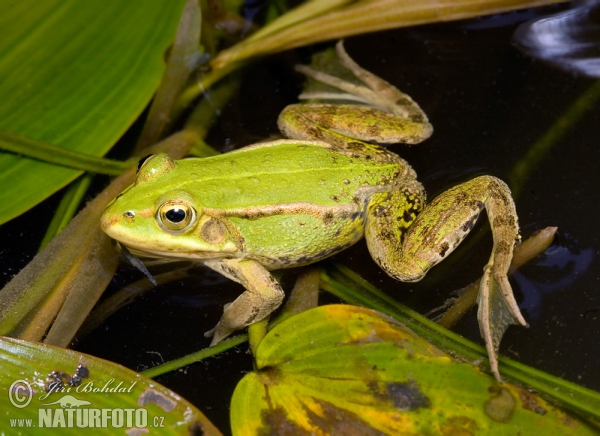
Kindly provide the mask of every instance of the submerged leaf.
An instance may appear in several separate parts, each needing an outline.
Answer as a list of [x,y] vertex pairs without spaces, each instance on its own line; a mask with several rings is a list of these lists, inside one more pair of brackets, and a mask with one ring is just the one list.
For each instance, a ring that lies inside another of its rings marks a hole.
[[245,376],[235,390],[231,406],[232,429],[235,435],[288,433],[301,434],[531,434],[545,429],[555,434],[594,434],[587,425],[575,420],[524,389],[506,384],[502,385],[470,364],[457,362],[398,323],[372,310],[350,306],[334,305],[316,308],[290,318],[271,330],[258,346],[256,357],[256,371]]

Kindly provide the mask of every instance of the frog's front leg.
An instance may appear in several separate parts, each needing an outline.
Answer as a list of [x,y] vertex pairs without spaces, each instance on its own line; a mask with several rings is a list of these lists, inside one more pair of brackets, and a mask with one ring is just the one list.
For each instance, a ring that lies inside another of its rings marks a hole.
[[208,267],[241,284],[245,287],[246,291],[225,308],[223,315],[215,328],[205,334],[205,336],[213,336],[211,346],[217,344],[235,331],[248,326],[263,319],[279,307],[284,297],[284,292],[275,278],[261,265],[253,260],[235,259],[206,260],[205,262]]
[[480,285],[478,318],[481,332],[490,358],[490,365],[497,379],[501,381],[497,367],[497,352],[500,339],[509,324],[527,325],[516,303],[507,275],[515,244],[519,239],[519,231],[515,207],[508,186],[496,177],[482,176],[452,188],[438,196],[418,214],[412,223],[407,223],[410,219],[407,213],[407,203],[410,199],[405,192],[375,194],[370,201],[366,229],[367,242],[372,256],[389,275],[399,280],[411,282],[421,280],[429,269],[449,255],[472,229],[481,211],[485,208],[491,225],[494,246]]

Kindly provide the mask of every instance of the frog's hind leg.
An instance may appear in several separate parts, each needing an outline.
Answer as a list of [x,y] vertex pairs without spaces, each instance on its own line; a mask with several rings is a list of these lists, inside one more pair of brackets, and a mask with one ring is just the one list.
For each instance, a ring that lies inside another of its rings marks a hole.
[[472,229],[482,210],[486,209],[491,226],[494,243],[490,259],[485,267],[478,298],[478,317],[481,333],[486,343],[492,370],[500,381],[497,366],[497,350],[501,337],[509,324],[527,325],[515,300],[507,275],[515,244],[519,239],[519,231],[515,207],[509,189],[504,182],[492,176],[482,176],[454,187],[438,196],[412,220],[408,222],[413,215],[410,200],[403,199],[403,192],[374,194],[370,202],[365,233],[370,252],[378,264],[391,276],[401,281],[419,281],[434,266],[450,254]]
[[253,260],[235,259],[206,260],[205,262],[208,267],[243,285],[247,289],[235,300],[226,306],[223,315],[215,328],[204,334],[208,337],[213,336],[211,346],[215,345],[235,331],[262,320],[272,313],[283,301],[284,293],[278,282],[263,266]]

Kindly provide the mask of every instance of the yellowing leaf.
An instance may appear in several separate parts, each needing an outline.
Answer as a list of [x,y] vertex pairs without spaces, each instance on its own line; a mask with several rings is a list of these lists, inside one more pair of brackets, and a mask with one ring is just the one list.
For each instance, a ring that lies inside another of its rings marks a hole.
[[594,434],[587,425],[575,420],[524,389],[506,384],[501,385],[471,364],[457,362],[398,323],[372,310],[350,306],[335,305],[319,307],[289,318],[271,330],[258,346],[256,353],[256,371],[245,376],[235,390],[231,406],[232,429],[235,435],[271,434],[283,433],[306,434],[532,434],[536,432],[558,434]]

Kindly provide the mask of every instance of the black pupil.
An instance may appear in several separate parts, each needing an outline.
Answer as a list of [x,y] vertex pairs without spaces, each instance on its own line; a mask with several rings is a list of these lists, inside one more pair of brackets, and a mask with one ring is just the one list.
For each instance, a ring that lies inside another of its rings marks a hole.
[[178,223],[184,220],[186,216],[186,212],[182,209],[178,208],[174,208],[166,212],[165,215],[168,220],[175,223]]

